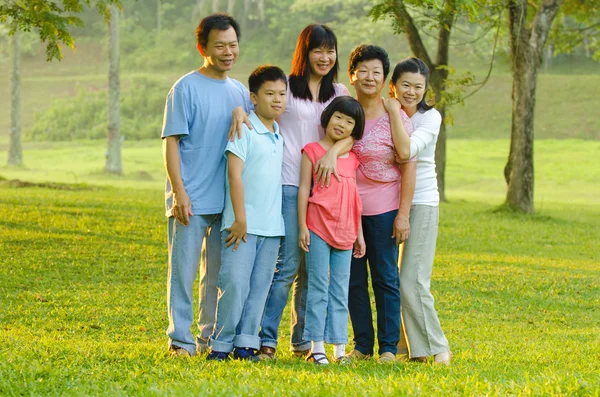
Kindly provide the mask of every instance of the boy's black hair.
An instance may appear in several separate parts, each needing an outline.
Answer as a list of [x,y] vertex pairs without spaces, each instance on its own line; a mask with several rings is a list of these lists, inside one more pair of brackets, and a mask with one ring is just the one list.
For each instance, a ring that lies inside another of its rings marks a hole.
[[351,136],[356,140],[360,140],[363,135],[365,123],[365,117],[363,108],[358,101],[350,96],[338,96],[324,109],[321,115],[321,125],[325,130],[331,118],[336,111],[353,118],[355,123]]
[[[337,39],[333,31],[325,25],[317,24],[311,24],[304,28],[297,40],[295,51],[293,56],[291,72],[289,78],[290,90],[294,97],[310,101],[316,100],[322,103],[327,101],[335,95],[335,89],[333,84],[337,79],[337,75],[339,68],[339,62],[337,54]],[[319,89],[318,98],[313,98],[308,85],[311,72],[309,58],[309,52],[314,49],[321,47],[334,49],[336,53],[336,60],[331,70],[322,78]]]
[[417,109],[421,114],[429,110],[435,106],[433,106],[428,104],[426,98],[426,94],[429,87],[429,70],[426,64],[420,59],[414,57],[410,57],[401,61],[396,65],[390,80],[390,86],[394,86],[403,73],[415,73],[420,74],[425,77],[426,82],[425,87],[425,93],[421,101],[417,105]]
[[235,19],[226,13],[215,13],[202,19],[196,30],[196,41],[202,48],[206,48],[208,42],[208,38],[211,30],[216,29],[224,31],[232,27],[236,34],[238,42],[240,41],[241,37],[239,25]]
[[386,51],[381,47],[373,45],[367,45],[363,44],[355,48],[349,56],[348,69],[349,74],[352,75],[355,71],[359,62],[372,60],[377,59],[381,61],[383,68],[384,76],[384,80],[386,79],[389,73],[390,67],[390,63],[388,55]]
[[286,85],[287,90],[287,79],[285,74],[282,69],[276,66],[268,65],[261,65],[252,72],[248,79],[249,91],[255,94],[258,94],[259,88],[266,82],[271,81],[275,81],[282,80]]

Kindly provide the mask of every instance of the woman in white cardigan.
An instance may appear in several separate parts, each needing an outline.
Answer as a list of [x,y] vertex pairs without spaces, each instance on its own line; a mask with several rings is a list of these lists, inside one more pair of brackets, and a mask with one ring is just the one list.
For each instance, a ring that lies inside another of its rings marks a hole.
[[417,58],[407,58],[396,65],[390,83],[391,95],[399,101],[403,109],[411,119],[414,130],[410,138],[405,137],[405,153],[400,153],[401,160],[417,157],[415,192],[410,212],[410,237],[405,241],[400,276],[402,315],[410,351],[405,346],[399,345],[398,354],[408,354],[412,360],[426,361],[428,356],[434,356],[434,362],[449,365],[452,355],[434,307],[434,300],[430,292],[430,284],[438,230],[439,210],[439,197],[435,167],[435,148],[442,120],[439,112],[426,103],[425,94],[428,88],[429,72],[425,63]]

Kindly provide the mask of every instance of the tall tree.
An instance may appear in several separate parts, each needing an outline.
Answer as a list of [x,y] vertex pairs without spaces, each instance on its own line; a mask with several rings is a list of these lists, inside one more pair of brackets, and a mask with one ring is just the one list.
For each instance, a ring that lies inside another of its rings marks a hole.
[[107,147],[105,168],[105,172],[117,174],[122,174],[121,148],[123,139],[120,133],[120,106],[119,102],[120,90],[119,61],[120,63],[119,44],[119,17],[118,8],[112,4],[111,9],[110,38],[109,75],[108,127]]
[[21,53],[20,46],[20,32],[17,31],[13,36],[12,41],[12,79],[11,102],[11,126],[9,134],[10,138],[8,158],[8,165],[13,166],[23,166],[23,161],[21,135],[21,101],[20,97],[21,91],[21,82],[20,75],[21,71],[20,62]]

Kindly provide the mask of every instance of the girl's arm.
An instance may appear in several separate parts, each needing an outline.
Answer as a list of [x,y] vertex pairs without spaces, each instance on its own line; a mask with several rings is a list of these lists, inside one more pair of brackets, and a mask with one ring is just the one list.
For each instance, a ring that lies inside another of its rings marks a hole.
[[408,239],[410,235],[410,225],[409,221],[410,211],[415,189],[416,171],[416,162],[407,162],[400,164],[401,175],[401,179],[399,199],[399,209],[396,217],[394,221],[394,228],[392,238],[396,238],[396,246]]
[[410,150],[411,140],[404,126],[401,115],[401,106],[399,101],[394,98],[389,98],[384,100],[384,106],[389,115],[390,119],[392,138],[394,146],[400,161],[404,161],[410,159]]
[[336,142],[327,152],[323,157],[316,162],[315,166],[316,180],[316,184],[320,184],[322,186],[328,187],[330,182],[330,178],[332,174],[336,177],[338,181],[342,181],[338,174],[336,166],[338,157],[349,152],[352,148],[354,141],[353,137],[348,137]]
[[363,230],[362,225],[362,220],[360,220],[359,223],[359,227],[357,239],[354,245],[354,251],[353,256],[356,258],[361,258],[365,255],[366,251],[366,244],[364,238]]
[[253,128],[249,120],[248,115],[242,106],[237,106],[232,112],[232,122],[228,134],[228,140],[233,141],[237,132],[238,139],[242,137],[242,125],[245,124],[249,129],[253,129]]
[[228,153],[228,174],[232,204],[234,212],[235,220],[231,227],[226,229],[230,233],[225,240],[226,248],[234,244],[233,251],[235,251],[242,240],[245,242],[247,241],[247,231],[246,216],[244,204],[244,188],[242,178],[242,174],[244,163],[239,157],[232,153]]
[[305,252],[309,252],[310,238],[310,234],[306,222],[308,202],[310,192],[312,177],[312,164],[306,153],[302,154],[300,180],[298,195],[298,211],[299,233],[299,245]]

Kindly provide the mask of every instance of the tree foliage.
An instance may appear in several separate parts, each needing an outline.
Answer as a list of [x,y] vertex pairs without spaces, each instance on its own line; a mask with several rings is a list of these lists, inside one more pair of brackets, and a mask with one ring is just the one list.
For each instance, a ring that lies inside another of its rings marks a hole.
[[10,36],[18,30],[25,31],[37,30],[40,40],[46,44],[46,57],[48,61],[62,59],[62,46],[65,45],[71,49],[75,49],[75,42],[71,32],[73,27],[83,27],[82,19],[75,15],[82,12],[85,7],[95,7],[98,12],[106,21],[110,21],[110,5],[114,4],[121,8],[121,0],[64,0],[60,3],[52,0],[8,0],[0,5],[0,22],[7,24]]

